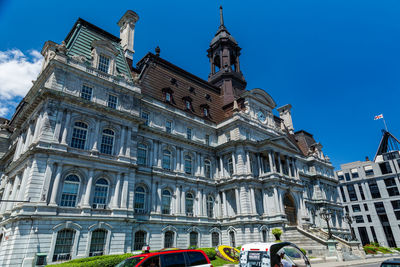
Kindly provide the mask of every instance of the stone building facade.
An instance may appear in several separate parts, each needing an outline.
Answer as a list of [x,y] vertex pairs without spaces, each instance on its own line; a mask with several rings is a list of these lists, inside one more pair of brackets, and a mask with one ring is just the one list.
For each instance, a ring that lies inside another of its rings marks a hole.
[[104,254],[117,254],[137,250],[147,243],[154,249],[166,247],[208,247],[224,244],[238,246],[247,242],[271,240],[271,228],[286,226],[326,228],[325,223],[317,216],[322,207],[329,208],[333,213],[330,224],[335,234],[344,235],[348,233],[342,224],[343,211],[339,202],[336,179],[329,158],[323,154],[321,145],[306,131],[294,131],[289,104],[276,109],[280,117],[273,115],[276,104],[272,97],[262,89],[246,90],[246,82],[240,68],[240,47],[225,27],[221,11],[221,23],[208,49],[211,69],[207,82],[161,58],[159,49],[146,55],[133,66],[133,45],[135,24],[140,17],[133,11],[126,12],[119,22],[120,38],[113,35],[82,19],[78,20],[62,43],[46,42],[42,51],[44,58],[42,71],[10,120],[5,122],[0,129],[1,151],[0,266],[31,266],[33,262],[46,259],[48,263],[75,258]]
[[383,130],[383,135],[377,152],[373,161],[369,160],[353,162],[341,165],[341,170],[336,172],[340,185],[341,198],[343,202],[345,209],[353,219],[352,230],[359,241],[364,245],[373,242],[377,242],[384,246],[395,247],[400,246],[400,181],[400,142],[390,133]]

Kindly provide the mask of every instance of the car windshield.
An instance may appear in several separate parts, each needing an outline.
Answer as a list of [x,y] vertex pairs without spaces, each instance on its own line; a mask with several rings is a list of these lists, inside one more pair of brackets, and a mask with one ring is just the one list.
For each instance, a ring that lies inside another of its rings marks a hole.
[[123,261],[114,267],[135,267],[139,262],[145,258],[146,257],[132,257],[134,258],[129,258]]
[[399,267],[400,265],[400,263],[382,263],[381,267]]
[[[284,267],[288,266],[292,266],[294,265],[300,267],[304,267],[308,266],[308,263],[305,258],[301,251],[297,248],[290,246],[284,246],[279,252],[278,250],[278,255],[281,255],[281,260],[282,264]],[[284,254],[281,253],[283,252]]]

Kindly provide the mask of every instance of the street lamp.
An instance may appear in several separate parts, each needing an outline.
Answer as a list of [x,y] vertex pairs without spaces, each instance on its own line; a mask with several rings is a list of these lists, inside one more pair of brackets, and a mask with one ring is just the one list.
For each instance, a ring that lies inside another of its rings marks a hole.
[[321,218],[326,221],[328,230],[328,240],[332,239],[332,235],[330,226],[329,221],[331,218],[332,214],[333,213],[324,208],[320,213]]
[[348,223],[351,234],[351,240],[349,241],[353,241],[357,239],[356,238],[354,234],[354,231],[353,231],[351,226],[353,221],[352,215],[351,217],[349,214],[350,213],[346,213],[343,219],[344,219],[345,222]]

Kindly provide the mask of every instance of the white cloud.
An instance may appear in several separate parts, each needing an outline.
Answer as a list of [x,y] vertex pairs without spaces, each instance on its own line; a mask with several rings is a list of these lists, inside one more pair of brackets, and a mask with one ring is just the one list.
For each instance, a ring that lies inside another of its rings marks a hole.
[[27,55],[18,49],[11,49],[13,50],[1,51],[0,52],[0,116],[4,116],[9,113],[11,108],[15,107],[15,103],[12,101],[17,97],[24,97],[32,85],[32,80],[36,80],[41,68],[43,58],[39,52],[35,50],[31,50]]

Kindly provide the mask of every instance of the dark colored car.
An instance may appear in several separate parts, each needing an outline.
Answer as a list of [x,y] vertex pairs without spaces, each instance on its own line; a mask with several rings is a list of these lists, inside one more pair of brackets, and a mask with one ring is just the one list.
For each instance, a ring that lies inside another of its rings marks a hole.
[[392,259],[386,260],[383,262],[382,262],[380,266],[383,267],[396,267],[400,266],[400,258],[394,258]]
[[208,267],[212,267],[209,259],[203,251],[199,250],[172,250],[168,251],[162,251],[150,253],[140,254],[129,258],[116,265],[116,267],[187,267],[191,266]]

